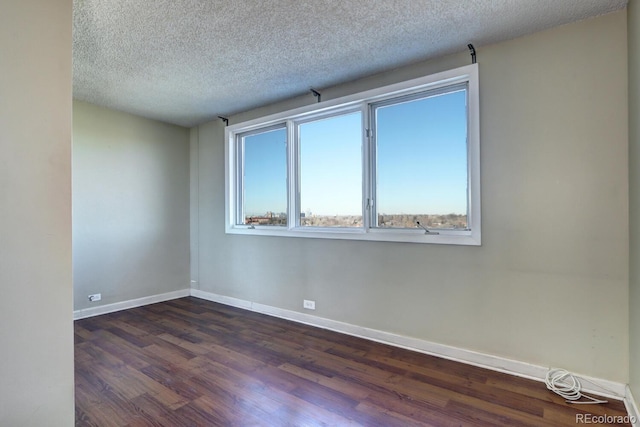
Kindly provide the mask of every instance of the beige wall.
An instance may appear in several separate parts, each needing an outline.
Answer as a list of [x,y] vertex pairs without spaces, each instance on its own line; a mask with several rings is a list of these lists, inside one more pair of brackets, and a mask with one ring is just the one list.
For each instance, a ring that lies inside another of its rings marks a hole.
[[[84,102],[73,101],[73,249],[74,271],[74,306],[76,310],[189,288],[189,133],[188,129],[102,108]],[[102,293],[102,301],[89,303],[88,294]]]
[[[579,373],[626,383],[628,379],[628,263],[627,80],[626,11],[619,12],[490,46],[478,46],[481,99],[481,138],[483,247],[470,247],[232,235],[224,234],[224,169],[223,124],[217,120],[192,130],[192,139],[197,137],[199,198],[191,203],[199,212],[198,288],[206,291],[300,312],[303,298],[316,300],[317,316],[546,366],[558,366]],[[323,91],[324,100],[466,64],[471,60],[466,53],[422,63]],[[314,102],[309,96],[232,117],[232,123]]]
[[640,80],[640,5],[637,0],[629,1],[628,10],[628,41],[629,63],[629,154],[630,210],[630,298],[629,302],[630,318],[630,385],[636,401],[640,406],[640,224],[637,220],[640,216]]
[[197,289],[199,281],[198,271],[199,253],[199,213],[198,204],[199,200],[198,196],[199,190],[199,146],[198,141],[199,139],[197,127],[190,130],[189,142],[190,152],[190,207],[190,275],[191,281],[190,286]]
[[71,228],[71,88],[72,0],[22,0],[2,3],[0,15],[0,376],[0,426],[72,426],[74,421]]

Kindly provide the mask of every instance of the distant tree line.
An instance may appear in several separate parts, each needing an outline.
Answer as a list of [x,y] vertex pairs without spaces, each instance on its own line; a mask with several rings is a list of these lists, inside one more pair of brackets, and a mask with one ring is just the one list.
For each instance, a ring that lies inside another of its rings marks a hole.
[[[467,215],[451,213],[449,214],[378,214],[378,227],[385,228],[416,228],[419,221],[422,226],[431,229],[466,229],[468,226],[467,219]],[[363,220],[361,215],[302,215],[299,222],[302,226],[325,227],[363,227]],[[261,216],[247,216],[245,219],[245,224],[252,225],[287,225],[287,217],[286,213],[282,213],[276,214],[270,212]]]

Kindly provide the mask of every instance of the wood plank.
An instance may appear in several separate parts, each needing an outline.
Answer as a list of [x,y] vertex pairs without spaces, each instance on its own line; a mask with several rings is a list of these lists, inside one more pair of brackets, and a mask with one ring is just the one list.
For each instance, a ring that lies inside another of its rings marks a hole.
[[189,297],[75,321],[76,393],[76,426],[168,426],[253,425],[259,426],[304,425],[418,426],[479,426],[488,425],[575,426],[577,414],[625,416],[623,402],[615,401],[605,405],[575,406],[548,391],[542,383],[451,361],[199,299]]

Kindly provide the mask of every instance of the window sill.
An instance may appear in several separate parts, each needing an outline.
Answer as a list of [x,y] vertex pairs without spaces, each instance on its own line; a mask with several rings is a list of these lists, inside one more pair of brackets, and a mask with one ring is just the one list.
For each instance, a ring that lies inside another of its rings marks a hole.
[[378,241],[412,243],[458,245],[473,246],[481,246],[480,233],[467,230],[432,230],[435,234],[427,234],[423,231],[418,229],[398,229],[394,230],[386,229],[371,229],[367,231],[361,228],[306,228],[300,227],[290,229],[286,227],[272,226],[256,226],[252,228],[245,226],[227,226],[226,234],[269,236],[304,238],[338,239],[345,240]]

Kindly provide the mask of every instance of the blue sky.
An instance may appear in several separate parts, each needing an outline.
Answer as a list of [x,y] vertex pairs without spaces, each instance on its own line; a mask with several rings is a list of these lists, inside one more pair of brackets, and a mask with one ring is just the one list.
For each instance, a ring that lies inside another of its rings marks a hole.
[[[377,127],[377,213],[390,214],[466,214],[467,161],[466,156],[466,92],[458,91],[428,98],[378,108],[376,117]],[[319,215],[361,215],[362,181],[362,116],[356,112],[306,123],[300,125],[301,209]],[[283,128],[245,137],[245,214],[250,215],[261,215],[267,212],[285,212],[287,200],[286,179],[286,130]]]
[[462,91],[447,94],[381,108],[377,110],[377,205],[379,213],[390,214],[405,213],[447,214],[451,213],[466,214],[467,160],[467,144],[466,93]]
[[245,215],[262,215],[268,212],[278,213],[287,211],[286,144],[286,129],[282,128],[271,131],[245,137],[244,158],[245,167],[244,184],[244,191]]
[[362,113],[356,112],[303,124],[300,127],[300,169],[301,211],[320,215],[362,215]]

